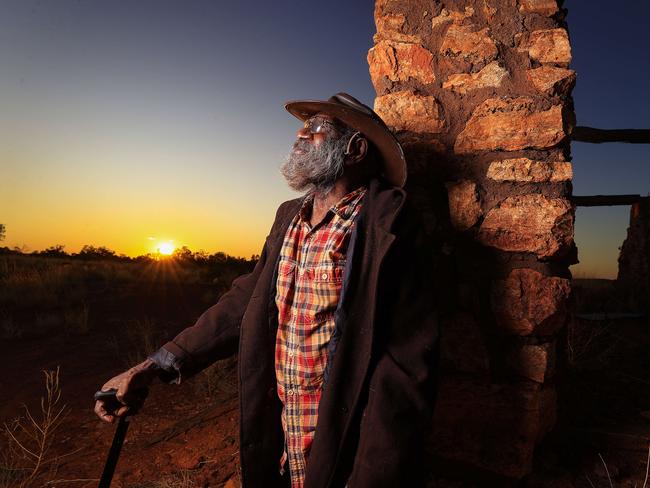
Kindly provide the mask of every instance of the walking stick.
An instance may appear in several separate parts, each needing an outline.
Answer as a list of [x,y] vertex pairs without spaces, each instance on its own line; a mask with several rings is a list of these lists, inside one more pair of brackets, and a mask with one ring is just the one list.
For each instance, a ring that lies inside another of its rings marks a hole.
[[[110,486],[120,453],[130,422],[129,415],[136,412],[129,411],[120,417],[106,461],[102,475],[99,482],[98,488],[110,488]],[[95,400],[102,400],[116,409],[123,405],[116,398],[117,389],[111,389],[106,391],[97,391],[94,395]]]

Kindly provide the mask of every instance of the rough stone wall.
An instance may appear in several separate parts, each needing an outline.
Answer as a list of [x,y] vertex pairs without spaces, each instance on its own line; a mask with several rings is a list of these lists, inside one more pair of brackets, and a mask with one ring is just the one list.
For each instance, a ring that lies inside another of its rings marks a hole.
[[432,461],[443,460],[518,479],[530,471],[534,448],[555,423],[556,365],[563,357],[561,336],[567,322],[567,301],[570,290],[569,265],[577,262],[573,236],[574,210],[570,202],[572,173],[568,135],[575,123],[571,93],[577,75],[569,67],[571,52],[565,17],[568,12],[553,0],[375,0],[376,35],[368,56],[369,70],[376,92],[375,109],[403,142],[409,166],[407,189],[419,202],[429,228],[453,263],[455,280],[450,282],[452,305],[446,310],[441,332],[442,358],[440,387],[431,440]]
[[635,311],[650,313],[650,197],[644,197],[639,201],[631,206],[630,219],[627,236],[622,246],[618,261],[619,267],[617,281],[629,301],[628,305]]

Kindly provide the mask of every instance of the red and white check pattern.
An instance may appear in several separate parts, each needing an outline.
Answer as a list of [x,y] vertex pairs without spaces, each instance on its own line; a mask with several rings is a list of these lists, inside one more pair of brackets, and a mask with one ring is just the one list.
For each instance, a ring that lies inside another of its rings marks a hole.
[[316,429],[318,408],[323,384],[323,375],[327,360],[327,346],[335,326],[334,314],[339,300],[346,257],[346,251],[355,217],[359,210],[367,188],[362,186],[344,196],[337,204],[329,209],[324,219],[312,228],[309,222],[313,199],[308,197],[289,226],[281,249],[278,272],[276,300],[279,322],[276,339],[275,362],[278,395],[283,404],[282,423],[285,434],[285,450],[280,461],[280,471],[284,473],[284,464],[288,460],[292,488],[302,488],[304,479],[306,463]]

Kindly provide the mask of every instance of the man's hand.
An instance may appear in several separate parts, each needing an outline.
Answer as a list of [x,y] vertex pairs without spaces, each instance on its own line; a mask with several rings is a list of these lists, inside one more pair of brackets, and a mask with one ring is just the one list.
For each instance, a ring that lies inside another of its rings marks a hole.
[[109,423],[113,423],[117,417],[120,417],[130,411],[134,413],[141,407],[148,393],[148,387],[157,375],[159,370],[154,362],[147,358],[145,361],[114,377],[107,382],[102,386],[101,391],[106,391],[112,389],[117,389],[116,396],[119,404],[114,406],[109,404],[103,400],[96,400],[94,411],[100,419]]

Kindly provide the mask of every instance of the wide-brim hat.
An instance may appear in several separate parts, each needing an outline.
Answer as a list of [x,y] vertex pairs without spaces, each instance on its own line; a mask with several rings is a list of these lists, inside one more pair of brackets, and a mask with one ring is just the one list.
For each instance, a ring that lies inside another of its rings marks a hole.
[[390,183],[396,186],[403,187],[406,181],[407,171],[404,154],[400,144],[381,118],[370,108],[347,93],[340,92],[330,97],[327,101],[311,100],[302,100],[290,101],[285,104],[285,109],[303,122],[317,113],[325,113],[339,120],[350,127],[362,133],[376,148],[382,160],[383,165],[381,173],[382,177]]

